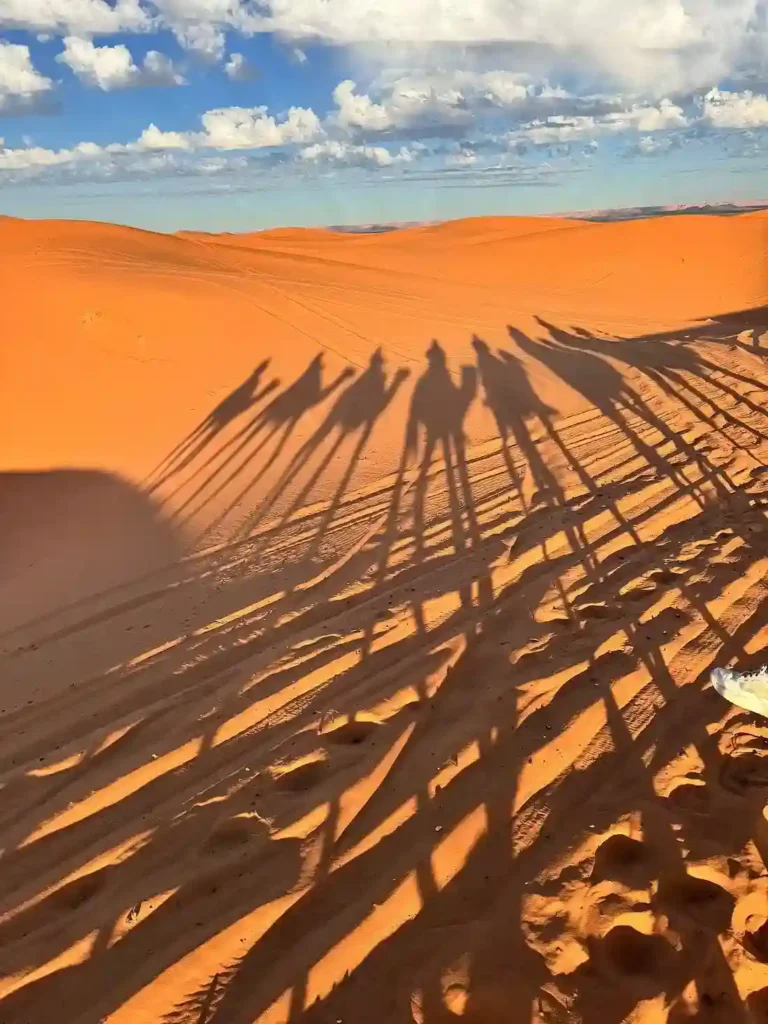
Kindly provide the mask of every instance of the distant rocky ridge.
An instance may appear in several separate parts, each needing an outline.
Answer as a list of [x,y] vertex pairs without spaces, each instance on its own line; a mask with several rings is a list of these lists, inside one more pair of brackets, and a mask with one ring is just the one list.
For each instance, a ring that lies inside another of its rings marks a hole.
[[[539,216],[584,220],[596,222],[622,221],[664,216],[697,215],[715,215],[726,216],[768,210],[768,200],[753,202],[676,205],[642,206],[625,208],[543,214]],[[440,223],[437,221],[404,221],[400,222],[349,225],[330,225],[328,230],[346,233],[373,234],[389,232],[405,228]]]
[[576,212],[563,215],[572,218],[603,222],[664,216],[695,215],[717,215],[726,216],[768,210],[768,200],[748,203],[725,203],[665,206],[651,206]]
[[405,228],[412,227],[421,226],[434,223],[440,223],[437,221],[403,221],[399,222],[362,224],[358,225],[331,225],[328,229],[334,231],[346,233],[359,233],[371,234],[384,233]]

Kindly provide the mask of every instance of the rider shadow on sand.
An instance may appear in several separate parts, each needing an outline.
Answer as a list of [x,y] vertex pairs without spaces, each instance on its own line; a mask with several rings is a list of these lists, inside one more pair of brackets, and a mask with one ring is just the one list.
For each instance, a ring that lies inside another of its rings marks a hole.
[[[186,510],[197,498],[201,499],[193,513],[198,513],[247,470],[259,453],[277,436],[277,441],[267,460],[256,474],[247,473],[247,483],[228,504],[226,509],[207,530],[212,529],[235,507],[242,502],[257,482],[279,457],[303,416],[322,403],[354,374],[348,366],[328,384],[323,383],[323,353],[318,353],[296,380],[283,390],[234,436],[224,450],[226,456],[186,500],[178,511]],[[218,452],[199,468],[198,474],[203,472],[222,452]]]
[[199,456],[229,424],[249,410],[277,386],[277,381],[272,381],[261,392],[257,393],[259,383],[269,363],[268,359],[261,362],[247,378],[221,401],[171,452],[156,469],[152,475],[161,474],[148,488],[148,493],[152,493],[169,479],[179,474]]
[[[474,366],[463,365],[458,385],[448,367],[445,351],[434,339],[427,353],[427,368],[414,387],[406,433],[405,449],[407,460],[416,455],[419,447],[419,437],[423,438],[421,459],[414,491],[413,515],[416,564],[423,562],[426,556],[426,501],[431,469],[439,448],[445,463],[445,475],[453,546],[457,556],[483,543],[468,471],[466,452],[465,419],[477,391],[477,373]],[[473,605],[471,587],[464,587],[459,594],[462,604],[467,607]],[[417,628],[425,630],[421,607],[417,606],[415,613]],[[488,599],[487,588],[481,580],[480,602]]]
[[283,514],[280,523],[284,523],[304,504],[335,458],[339,457],[342,444],[355,433],[360,435],[336,486],[328,508],[323,514],[307,557],[312,558],[331,524],[377,422],[391,403],[397,392],[409,375],[407,369],[399,368],[391,380],[387,380],[386,364],[382,349],[378,348],[371,356],[367,368],[338,397],[321,424],[295,454],[256,515],[247,521],[240,533],[241,539],[248,535],[272,507],[289,484],[308,468],[314,457],[330,437],[334,439],[322,458]]
[[[501,349],[495,355],[484,340],[474,335],[472,344],[475,350],[487,405],[495,418],[502,445],[502,453],[510,479],[518,494],[525,524],[535,507],[562,514],[567,505],[566,495],[553,460],[539,442],[553,443],[566,464],[574,468],[589,493],[594,493],[595,487],[568,449],[555,425],[555,411],[536,394],[524,364],[514,353]],[[572,550],[582,552],[586,572],[595,574],[598,568],[586,536],[578,522],[565,523],[564,529]],[[562,585],[557,583],[563,609],[570,618],[574,614]],[[516,546],[526,536],[522,530],[510,550],[509,558],[513,558]],[[514,447],[522,455],[522,467],[515,463]],[[510,328],[510,336],[519,343],[518,335]],[[544,562],[548,561],[548,553],[543,551]],[[623,529],[627,525],[619,520]]]
[[[556,477],[539,452],[532,436],[529,420],[535,419],[549,434],[554,410],[538,397],[522,363],[504,353],[496,356],[484,340],[474,335],[472,341],[478,363],[479,375],[485,394],[485,401],[495,420],[502,445],[502,454],[512,482],[519,494],[523,511],[527,511],[530,496],[525,493],[526,478],[530,470],[534,484],[542,498],[560,490]],[[523,457],[522,467],[517,466],[509,444],[518,448]]]
[[[703,509],[709,500],[701,485],[708,479],[718,492],[723,490],[723,484],[718,475],[704,464],[698,452],[649,405],[614,364],[598,355],[582,350],[576,351],[568,342],[570,336],[542,320],[550,334],[550,338],[534,340],[512,326],[508,328],[510,335],[523,352],[538,360],[615,424],[625,438],[630,441],[636,453],[644,457],[650,467],[654,468],[661,479],[668,478],[675,484],[681,494],[690,494]],[[701,469],[702,480],[691,483],[677,463],[683,454]],[[653,430],[661,437],[653,441],[647,439],[648,432]],[[672,454],[662,453],[659,448],[667,444],[672,446]]]
[[[766,437],[764,433],[746,421],[742,414],[733,415],[730,409],[742,405],[751,413],[762,417],[765,410],[750,399],[749,392],[760,389],[759,382],[725,365],[712,362],[695,349],[675,339],[662,340],[602,337],[578,327],[572,328],[571,333],[557,328],[537,316],[537,321],[563,344],[607,358],[617,359],[641,372],[669,397],[687,408],[697,420],[705,421],[713,430],[725,435],[725,429],[715,424],[715,417],[719,417],[738,434],[748,430],[754,440],[744,443],[726,435],[732,445],[747,450]],[[707,394],[703,387],[703,382],[719,393],[716,397]],[[742,393],[735,387],[739,383],[745,386]],[[707,405],[714,411],[706,413]]]

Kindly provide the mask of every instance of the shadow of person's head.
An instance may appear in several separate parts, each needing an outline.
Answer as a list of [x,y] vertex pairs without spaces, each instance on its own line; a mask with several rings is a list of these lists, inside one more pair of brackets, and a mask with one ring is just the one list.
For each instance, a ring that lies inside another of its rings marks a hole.
[[443,369],[447,367],[447,358],[444,350],[437,340],[433,339],[432,343],[427,351],[426,356],[430,369]]

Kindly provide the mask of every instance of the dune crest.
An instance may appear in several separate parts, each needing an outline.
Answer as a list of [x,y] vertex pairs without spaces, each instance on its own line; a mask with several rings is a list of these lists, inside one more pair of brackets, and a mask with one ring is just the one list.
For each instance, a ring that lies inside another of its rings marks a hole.
[[329,1021],[500,1024],[762,1020],[768,1006],[767,720],[727,704],[708,683],[711,668],[761,666],[766,642],[768,435],[766,218],[676,217],[610,224],[491,217],[369,236],[295,230],[229,237],[190,232],[169,236],[100,224],[0,220],[0,274],[6,283],[0,562],[0,793],[0,1020],[91,1024],[325,1024]]

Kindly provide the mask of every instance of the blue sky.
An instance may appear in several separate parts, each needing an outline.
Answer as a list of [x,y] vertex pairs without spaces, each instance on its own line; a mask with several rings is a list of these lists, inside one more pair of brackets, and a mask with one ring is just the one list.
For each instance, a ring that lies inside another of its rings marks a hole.
[[542,213],[637,205],[765,199],[768,147],[768,0],[501,0],[93,0],[0,0],[0,213],[111,220],[156,229],[250,230],[267,226],[434,219],[491,213]]

